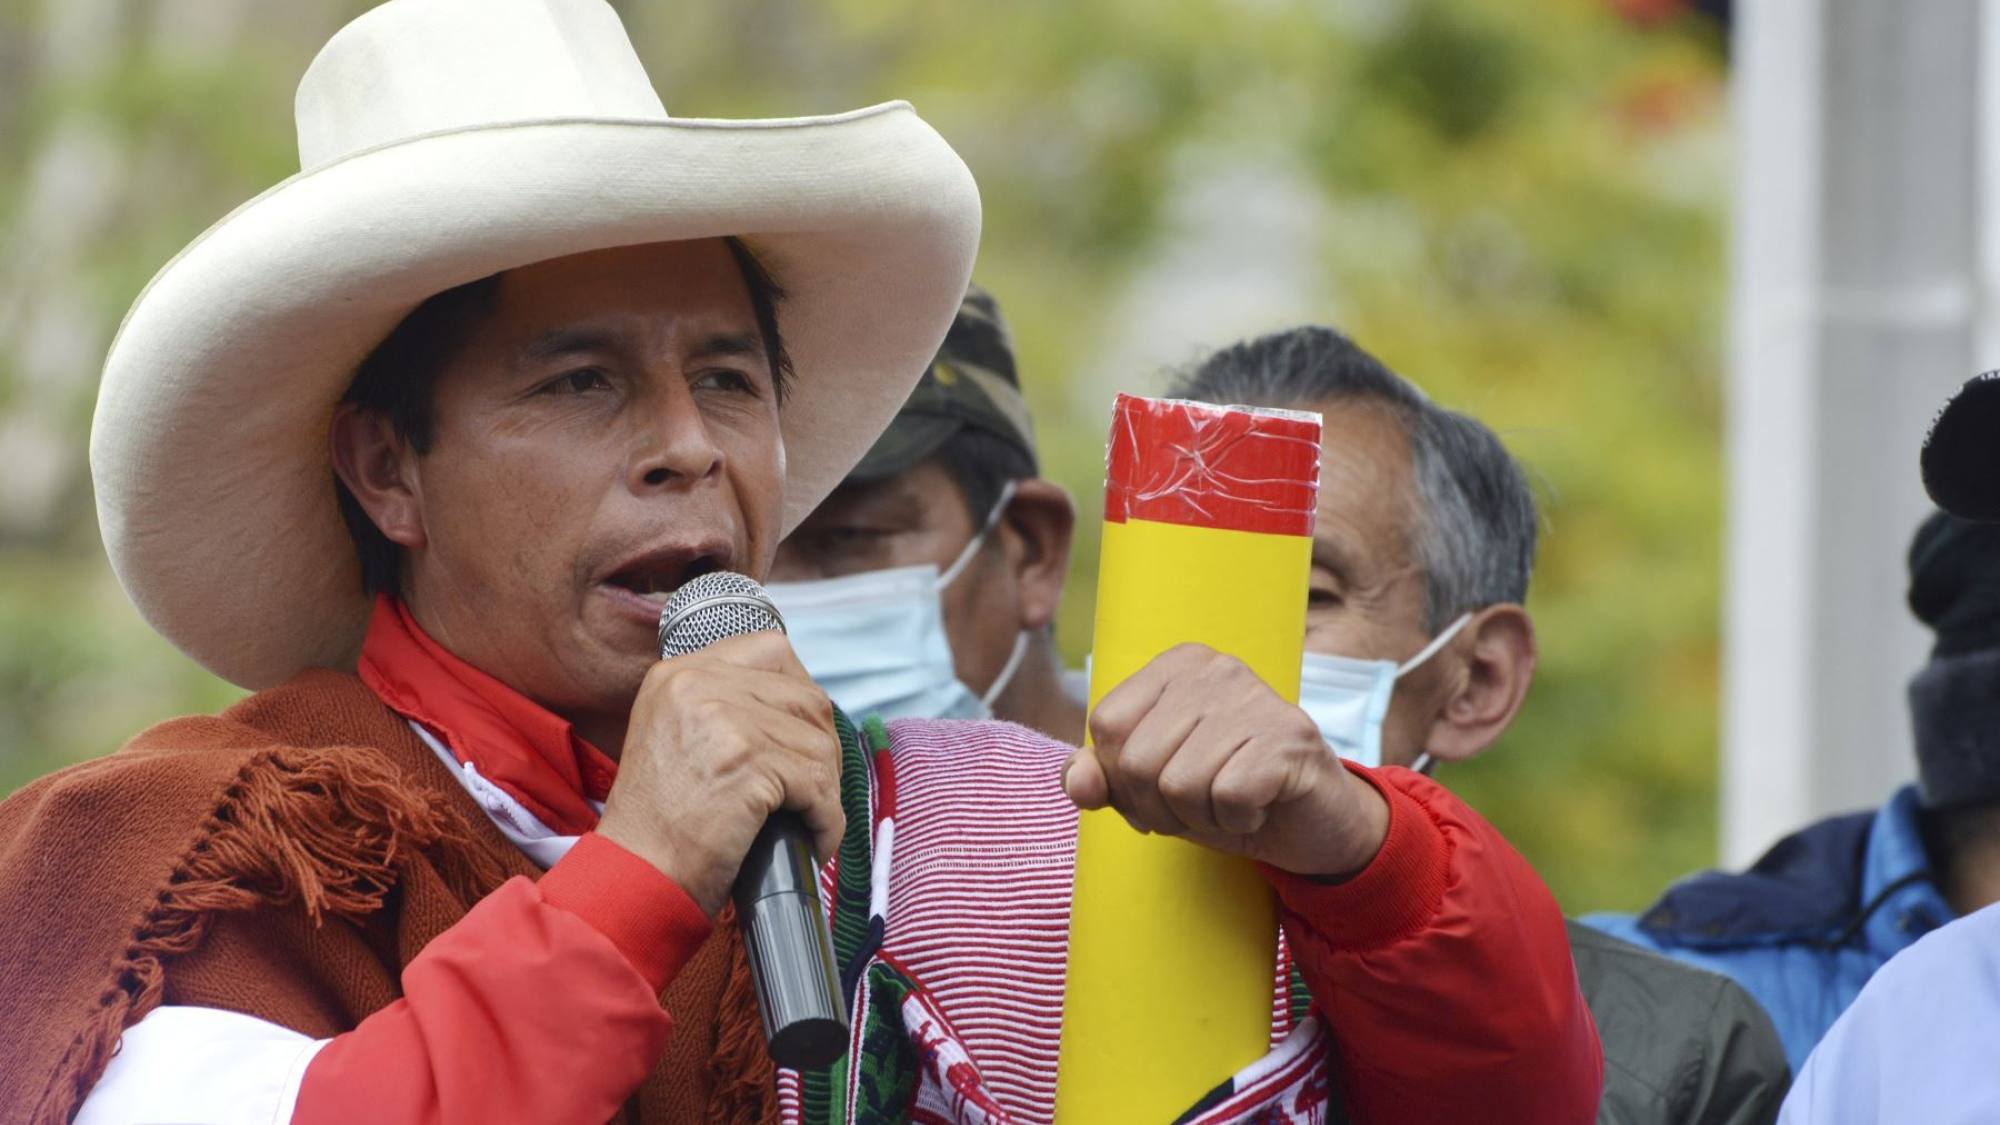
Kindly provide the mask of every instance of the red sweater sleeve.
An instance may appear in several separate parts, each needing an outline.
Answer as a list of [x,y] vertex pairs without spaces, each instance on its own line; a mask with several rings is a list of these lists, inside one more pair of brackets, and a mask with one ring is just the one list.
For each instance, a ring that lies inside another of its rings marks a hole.
[[1545,885],[1499,833],[1435,782],[1411,771],[1351,769],[1376,786],[1390,805],[1389,831],[1379,855],[1355,878],[1333,886],[1266,867],[1265,874],[1280,895],[1282,923],[1302,974],[1338,1045],[1336,1067],[1347,1112],[1356,1123],[1465,1120],[1562,1125],[1595,1120],[1604,1070],[1596,1031],[1579,989],[1562,917]]
[[641,859],[603,837],[588,833],[538,882],[515,877],[484,899],[404,967],[403,996],[323,1047],[305,1069],[292,1120],[307,1125],[373,1121],[402,1125],[453,1122],[610,1120],[646,1076],[666,1046],[670,1022],[658,999],[660,992],[707,936],[711,921],[680,887]]

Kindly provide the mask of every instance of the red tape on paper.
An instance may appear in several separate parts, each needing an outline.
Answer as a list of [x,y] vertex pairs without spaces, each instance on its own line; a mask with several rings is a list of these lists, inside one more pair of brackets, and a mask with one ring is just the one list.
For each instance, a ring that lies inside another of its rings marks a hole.
[[1119,394],[1115,402],[1108,450],[1105,519],[1118,524],[1132,518],[1190,526],[1302,536],[1311,536],[1316,512],[1322,423],[1318,414],[1236,406],[1221,406]]

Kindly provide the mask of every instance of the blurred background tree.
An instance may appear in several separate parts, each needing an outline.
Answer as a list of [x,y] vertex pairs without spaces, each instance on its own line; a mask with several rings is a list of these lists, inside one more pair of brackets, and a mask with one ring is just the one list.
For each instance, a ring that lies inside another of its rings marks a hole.
[[[1023,0],[981,5],[918,0],[617,0],[670,112],[686,116],[799,116],[907,97],[959,148],[983,186],[987,226],[978,275],[1007,309],[1052,474],[1091,515],[1101,504],[1102,444],[1113,390],[1156,391],[1166,369],[1237,337],[1309,319],[1337,325],[1442,401],[1492,423],[1541,478],[1548,527],[1530,605],[1540,625],[1543,670],[1520,723],[1497,750],[1444,776],[1523,848],[1571,911],[1640,905],[1671,877],[1714,858],[1721,474],[1719,385],[1727,144],[1721,27],[1666,0]],[[150,720],[223,705],[237,695],[146,630],[108,573],[97,538],[84,449],[99,362],[123,311],[159,265],[227,210],[297,169],[289,109],[296,80],[324,38],[369,4],[353,0],[0,0],[0,792],[65,763],[104,753]],[[1089,642],[1097,527],[1087,517],[1059,632],[1076,661]]]

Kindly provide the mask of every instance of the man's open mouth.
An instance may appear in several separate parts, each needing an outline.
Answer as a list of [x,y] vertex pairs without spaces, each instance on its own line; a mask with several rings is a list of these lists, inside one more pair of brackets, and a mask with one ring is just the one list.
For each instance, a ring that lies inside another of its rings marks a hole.
[[711,551],[670,550],[647,555],[620,568],[605,579],[605,584],[625,590],[663,607],[672,594],[688,581],[700,575],[725,568],[727,560],[721,552]]

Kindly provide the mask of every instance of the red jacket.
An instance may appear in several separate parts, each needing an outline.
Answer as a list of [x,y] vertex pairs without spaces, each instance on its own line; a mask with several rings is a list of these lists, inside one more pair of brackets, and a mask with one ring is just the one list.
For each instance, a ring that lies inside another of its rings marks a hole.
[[[1602,1055],[1572,967],[1562,919],[1547,889],[1494,829],[1433,781],[1402,769],[1357,770],[1389,800],[1391,826],[1379,855],[1358,877],[1331,887],[1269,869],[1290,947],[1332,1034],[1340,1098],[1355,1122],[1584,1122],[1594,1120],[1602,1082]],[[657,1057],[671,1030],[656,994],[707,933],[706,920],[673,882],[611,842],[589,834],[537,884],[519,878],[500,888],[408,965],[403,998],[329,1043],[306,1069],[294,1121],[608,1120]],[[896,820],[886,950],[922,982],[959,1033],[993,1098],[1018,1121],[1048,1121],[1051,1113],[1076,812],[1059,789],[1065,747],[1006,724],[907,722],[892,725],[893,788],[878,785],[876,817]]]

